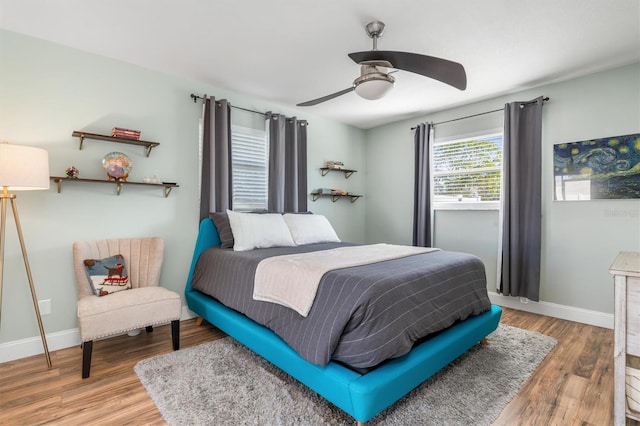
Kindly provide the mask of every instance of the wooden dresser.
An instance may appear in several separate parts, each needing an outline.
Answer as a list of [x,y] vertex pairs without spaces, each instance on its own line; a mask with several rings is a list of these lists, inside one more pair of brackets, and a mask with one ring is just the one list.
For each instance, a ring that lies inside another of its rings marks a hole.
[[614,312],[615,316],[614,335],[614,422],[616,426],[626,424],[626,417],[640,422],[640,252],[620,252],[611,266],[609,271],[614,277]]

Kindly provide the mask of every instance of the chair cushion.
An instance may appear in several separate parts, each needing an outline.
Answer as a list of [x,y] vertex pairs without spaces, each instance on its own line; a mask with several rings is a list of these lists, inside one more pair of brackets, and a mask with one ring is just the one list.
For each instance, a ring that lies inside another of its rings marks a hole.
[[178,294],[163,287],[144,287],[111,294],[107,297],[86,296],[78,300],[78,323],[82,341],[84,342],[119,334],[132,330],[180,319],[181,311],[181,300]]
[[83,263],[87,276],[89,284],[96,296],[105,296],[119,291],[131,289],[131,286],[124,258],[122,254],[118,254],[102,259],[84,259]]

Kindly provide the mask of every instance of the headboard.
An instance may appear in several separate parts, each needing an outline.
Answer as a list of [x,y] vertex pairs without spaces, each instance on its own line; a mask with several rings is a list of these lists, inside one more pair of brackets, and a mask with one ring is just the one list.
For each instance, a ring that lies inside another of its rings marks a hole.
[[186,291],[191,291],[191,282],[197,261],[201,253],[212,247],[219,246],[221,243],[217,230],[211,218],[205,218],[200,222],[198,235],[196,241],[194,253],[187,280],[186,287]]

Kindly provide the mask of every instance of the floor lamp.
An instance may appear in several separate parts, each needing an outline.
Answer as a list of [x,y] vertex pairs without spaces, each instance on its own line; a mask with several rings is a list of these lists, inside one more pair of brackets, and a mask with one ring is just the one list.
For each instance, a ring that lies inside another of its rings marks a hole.
[[8,192],[15,190],[35,190],[48,189],[50,183],[48,157],[47,151],[43,149],[5,143],[0,143],[0,186],[3,190],[0,194],[1,209],[0,214],[0,312],[2,305],[2,289],[4,265],[5,230],[6,219],[7,201],[11,202],[12,209],[25,267],[32,298],[48,367],[52,367],[44,330],[27,255],[16,205],[16,195]]

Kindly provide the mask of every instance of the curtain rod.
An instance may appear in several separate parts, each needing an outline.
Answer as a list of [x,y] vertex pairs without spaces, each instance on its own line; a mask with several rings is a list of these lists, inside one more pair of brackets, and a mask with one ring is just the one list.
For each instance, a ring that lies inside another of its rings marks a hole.
[[[452,122],[475,117],[488,114],[497,112],[504,111],[504,108],[500,108],[502,109],[497,109],[466,116],[453,119],[435,123],[432,123],[433,126]],[[537,100],[531,100],[533,101],[523,102],[522,105],[526,105],[537,102],[535,101]],[[543,97],[543,102],[548,101],[549,101],[550,97]],[[418,127],[415,126],[410,128],[412,129],[410,130],[414,130]]]
[[[238,109],[257,114],[262,115],[266,115],[266,113],[253,110],[236,106],[231,104],[230,106],[233,108]],[[190,96],[195,104],[197,101],[197,99],[204,99],[203,97],[199,96],[196,95],[192,93]]]

